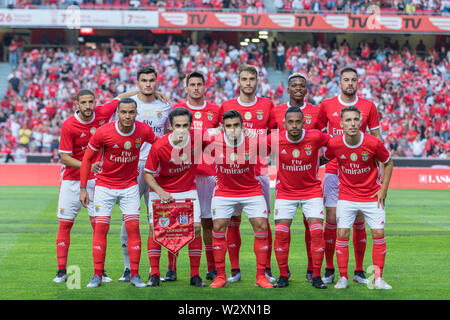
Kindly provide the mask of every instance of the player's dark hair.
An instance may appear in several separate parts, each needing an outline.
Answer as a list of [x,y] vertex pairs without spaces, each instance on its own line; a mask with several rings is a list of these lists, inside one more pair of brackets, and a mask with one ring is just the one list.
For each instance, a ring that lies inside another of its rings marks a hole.
[[292,106],[288,108],[285,113],[285,119],[289,112],[290,113],[300,113],[301,115],[302,120],[304,119],[304,115],[300,107],[296,106]]
[[294,73],[288,77],[288,85],[291,81],[292,80],[298,78],[302,79],[306,82],[307,82],[306,77],[300,73]]
[[117,106],[117,110],[119,110],[121,104],[134,104],[134,105],[137,110],[137,105],[136,101],[131,98],[124,98],[120,100]]
[[230,111],[226,111],[222,116],[222,123],[224,123],[226,119],[239,118],[241,124],[243,124],[243,120],[242,116],[240,112],[235,110],[228,110]]
[[358,75],[357,70],[351,67],[344,67],[340,72],[340,78],[342,78],[343,73],[348,72],[353,72],[355,73],[357,78],[358,78]]
[[201,79],[203,84],[205,84],[205,77],[202,72],[194,71],[187,75],[186,80],[186,86],[188,86],[190,78],[199,78]]
[[137,72],[137,79],[139,82],[140,75],[143,74],[155,74],[155,76],[157,76],[157,72],[155,68],[147,65],[148,66],[141,67]]
[[342,118],[344,113],[349,112],[357,112],[359,116],[361,114],[359,109],[355,106],[348,106],[341,109],[340,115],[342,120]]
[[169,120],[171,127],[173,124],[173,119],[178,116],[188,116],[189,122],[191,125],[192,123],[193,116],[192,114],[188,109],[183,107],[179,107],[172,110],[169,114]]
[[78,102],[81,96],[90,95],[94,98],[95,101],[95,96],[93,92],[89,89],[81,89],[81,91],[80,89],[76,95],[76,101]]

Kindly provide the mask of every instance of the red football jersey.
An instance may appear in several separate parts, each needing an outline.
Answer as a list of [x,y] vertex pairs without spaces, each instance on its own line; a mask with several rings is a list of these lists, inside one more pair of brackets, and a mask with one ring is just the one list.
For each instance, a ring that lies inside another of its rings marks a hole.
[[237,146],[232,146],[226,141],[225,134],[223,133],[212,137],[210,144],[207,148],[213,150],[216,166],[216,184],[214,196],[231,197],[249,197],[262,195],[262,190],[259,181],[255,178],[256,174],[256,166],[259,162],[258,161],[257,151],[259,143],[258,139],[253,139],[252,143],[242,134],[241,143]]
[[[64,153],[71,154],[72,157],[80,161],[82,161],[85,151],[89,141],[98,128],[109,122],[109,120],[115,112],[119,101],[117,98],[102,106],[97,106],[94,111],[93,117],[90,121],[86,122],[79,118],[78,111],[72,116],[65,120],[61,128],[61,133],[59,147],[59,152]],[[80,170],[71,167],[63,166],[63,180],[80,180]],[[101,155],[97,155],[93,162],[99,161]],[[95,174],[91,172],[89,175],[89,179],[93,179]]]
[[[187,102],[183,103],[177,104],[173,108],[182,107],[187,108],[193,115],[192,128],[204,130],[205,129],[216,128],[219,126],[220,120],[219,122],[220,108],[216,104],[209,102],[205,102],[203,106],[197,107],[192,106]],[[197,174],[215,176],[215,166],[212,164],[209,165],[203,162],[197,166]],[[213,159],[205,160],[209,163],[213,163]],[[203,157],[208,157],[208,155],[204,153]]]
[[[317,122],[317,129],[323,130],[326,128],[328,133],[332,136],[344,134],[343,130],[340,125],[341,118],[340,115],[340,111],[347,106],[355,106],[361,111],[361,125],[360,130],[366,133],[367,129],[372,130],[379,129],[380,125],[378,112],[374,103],[366,99],[356,97],[355,102],[349,104],[342,101],[339,96],[337,96],[332,98],[323,100],[320,106]],[[330,161],[325,167],[325,172],[328,173],[337,174],[336,161]]]
[[107,124],[97,130],[89,142],[89,147],[95,151],[103,150],[102,170],[97,175],[96,185],[102,186],[113,189],[125,189],[137,184],[139,155],[143,142],[155,143],[156,137],[151,127],[142,122],[136,121],[133,130],[129,133],[124,133],[119,130],[118,121],[114,121]]
[[[239,111],[243,118],[244,127],[255,130],[258,135],[267,135],[268,129],[269,129],[270,117],[274,108],[272,100],[267,98],[256,97],[253,103],[246,104],[241,102],[239,96],[238,98],[225,101],[222,105],[220,111],[220,123],[222,123],[222,116],[226,111],[233,110]],[[264,175],[268,173],[266,159],[261,159],[262,164],[257,166],[257,175]]]
[[330,139],[329,135],[318,130],[303,130],[302,136],[298,141],[293,141],[288,138],[287,131],[286,130],[279,132],[275,132],[269,135],[267,142],[269,149],[277,156],[276,198],[292,200],[318,198],[323,196],[320,179],[317,174],[319,166],[318,152],[321,147],[325,146]]
[[157,142],[153,144],[145,165],[145,171],[154,174],[156,182],[166,191],[170,193],[176,193],[189,191],[196,189],[195,179],[198,160],[195,155],[201,155],[202,149],[202,143],[198,147],[195,143],[194,130],[191,130],[188,141],[183,145],[178,146],[174,144],[171,139],[172,133],[169,133],[160,138]]
[[375,137],[367,134],[361,133],[361,139],[359,145],[351,146],[346,143],[343,135],[336,136],[330,139],[324,156],[328,159],[336,159],[338,167],[339,185],[339,200],[344,200],[358,202],[376,202],[378,197],[371,197],[381,188],[381,182],[378,176],[377,160],[385,164],[390,160],[390,153],[384,146],[382,141]]
[[[319,112],[319,107],[306,102],[300,107],[303,113],[305,122],[304,129],[309,130],[316,129],[316,125]],[[281,131],[285,130],[283,121],[284,119],[286,110],[292,105],[288,102],[273,108],[270,118],[269,128],[272,129],[277,129],[277,128]]]

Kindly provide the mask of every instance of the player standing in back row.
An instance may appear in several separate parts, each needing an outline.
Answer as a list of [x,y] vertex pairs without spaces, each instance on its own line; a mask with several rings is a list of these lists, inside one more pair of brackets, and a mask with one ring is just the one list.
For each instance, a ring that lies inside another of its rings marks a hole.
[[[136,120],[145,123],[151,127],[156,136],[161,137],[169,131],[169,126],[168,115],[172,109],[171,105],[160,100],[163,98],[157,91],[157,73],[154,67],[148,66],[144,66],[138,70],[136,85],[138,87],[139,93],[130,97],[137,103],[137,115]],[[149,143],[144,142],[140,150],[140,155],[138,169],[139,171],[138,182],[140,198],[144,198],[148,213],[148,198],[149,188],[144,179],[144,171],[145,165],[151,146]],[[130,268],[127,245],[127,234],[125,224],[123,221],[121,232],[121,242],[124,261],[124,272],[119,281],[129,281],[130,277]]]
[[[317,129],[316,125],[319,111],[319,107],[304,101],[308,91],[306,77],[299,73],[294,73],[288,77],[288,83],[287,92],[289,96],[289,101],[274,108],[270,117],[270,121],[269,125],[270,129],[278,129],[280,132],[286,129],[284,123],[286,110],[291,107],[299,107],[303,113],[304,119],[304,129],[306,130]],[[303,221],[305,228],[305,242],[308,260],[308,264],[306,274],[306,279],[312,283],[313,275],[313,265],[311,249],[311,237],[307,220],[307,219],[303,214]],[[287,274],[290,276],[289,268]]]
[[[351,106],[355,106],[361,111],[361,123],[360,130],[365,133],[369,128],[370,134],[383,141],[379,131],[379,117],[375,104],[370,101],[357,96],[358,82],[358,75],[356,70],[347,66],[340,73],[339,86],[341,90],[341,94],[335,97],[323,100],[320,107],[317,125],[319,129],[326,130],[332,136],[343,134],[343,130],[340,124],[340,112],[344,107]],[[332,283],[334,279],[334,265],[333,261],[336,241],[336,209],[338,197],[338,180],[336,162],[335,160],[326,164],[324,182],[324,196],[326,211],[326,220],[324,232],[325,247],[326,269],[325,275],[323,279],[323,283]],[[366,246],[367,237],[365,227],[364,216],[360,213],[357,217],[353,226],[353,241],[355,253],[355,269],[353,281],[360,283],[367,283],[363,268],[363,262]]]
[[[220,120],[225,112],[232,110],[239,111],[243,119],[243,124],[246,129],[263,136],[267,136],[269,125],[271,112],[274,107],[273,102],[267,98],[256,97],[256,93],[258,82],[258,72],[255,67],[248,65],[241,65],[238,70],[239,97],[224,102],[221,107]],[[228,279],[229,282],[236,282],[241,280],[239,261],[239,253],[241,245],[240,228],[242,210],[238,204],[236,210],[229,222],[227,230],[227,237],[228,253],[231,264],[231,275]],[[270,216],[271,204],[270,181],[268,174],[267,158],[261,158],[261,163],[256,168],[256,178],[261,186],[263,195],[266,202],[268,217]],[[267,252],[268,256],[265,272],[267,279],[272,282],[276,281],[272,274],[271,269],[272,234],[269,222],[267,218],[267,226],[269,249]]]
[[[205,246],[205,252],[207,263],[207,271],[206,280],[214,280],[217,273],[215,266],[214,257],[212,249],[212,226],[213,228],[211,209],[211,203],[214,191],[215,182],[214,177],[216,173],[215,166],[211,160],[208,165],[203,161],[197,167],[196,181],[195,181],[201,209],[201,218],[203,233],[203,239]],[[204,75],[199,72],[192,72],[186,78],[186,91],[188,96],[187,102],[175,105],[174,108],[184,107],[190,111],[193,115],[192,128],[201,132],[206,129],[215,128],[219,127],[219,117],[220,109],[214,102],[205,101],[205,94],[206,88]],[[168,251],[169,259],[172,259],[173,254]],[[207,154],[203,154],[203,158],[207,157]],[[176,263],[172,263],[174,267]]]
[[[347,273],[349,256],[348,247],[350,230],[358,213],[362,212],[371,230],[373,242],[372,256],[373,260],[375,281],[373,285],[374,289],[393,289],[383,280],[382,275],[385,262],[386,250],[386,242],[384,232],[386,214],[385,213],[385,201],[393,168],[393,161],[389,152],[385,147],[382,141],[372,136],[360,131],[361,117],[360,111],[354,105],[341,109],[341,126],[344,131],[344,135],[335,136],[328,142],[324,157],[331,160],[336,158],[339,176],[339,199],[337,203],[336,213],[338,224],[338,233],[336,243],[336,254],[340,276],[335,288],[344,289],[348,287],[348,277]],[[378,174],[377,160],[385,165],[384,177],[381,185]]]

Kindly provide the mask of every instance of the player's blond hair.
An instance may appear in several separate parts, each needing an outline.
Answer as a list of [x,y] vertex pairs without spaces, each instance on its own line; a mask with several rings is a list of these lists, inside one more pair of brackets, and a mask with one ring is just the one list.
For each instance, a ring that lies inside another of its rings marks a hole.
[[238,71],[238,77],[240,77],[240,74],[245,71],[246,71],[253,74],[257,77],[258,77],[258,72],[256,68],[256,67],[253,66],[248,64],[243,64],[239,66]]

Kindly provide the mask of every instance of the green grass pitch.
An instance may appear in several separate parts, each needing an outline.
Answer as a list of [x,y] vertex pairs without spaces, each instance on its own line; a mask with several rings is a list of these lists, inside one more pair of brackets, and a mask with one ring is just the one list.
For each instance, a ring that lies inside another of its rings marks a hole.
[[[55,242],[58,225],[56,214],[58,187],[11,187],[1,186],[0,191],[0,287],[0,300],[31,300],[83,300],[94,299],[125,300],[129,299],[202,300],[214,299],[231,300],[252,299],[256,300],[293,299],[331,300],[342,299],[408,300],[413,299],[438,300],[450,298],[450,281],[448,264],[450,260],[450,192],[446,190],[391,190],[388,194],[386,236],[388,249],[384,274],[385,280],[394,287],[391,291],[370,290],[365,286],[351,282],[348,290],[336,290],[331,286],[326,290],[315,290],[305,279],[307,261],[304,240],[304,227],[299,213],[292,226],[292,237],[289,263],[292,275],[289,288],[268,290],[254,286],[256,261],[253,252],[253,234],[247,219],[243,218],[241,229],[242,238],[241,259],[242,282],[233,283],[222,289],[198,288],[189,286],[189,262],[186,248],[182,249],[178,263],[178,281],[171,283],[164,283],[158,288],[135,288],[126,283],[106,283],[96,290],[85,288],[93,272],[91,247],[92,233],[86,210],[81,211],[72,230],[68,265],[80,267],[80,288],[69,289],[66,284],[56,284],[52,282],[57,269]],[[116,205],[113,213],[109,235],[105,269],[115,281],[122,273],[123,263],[119,237],[121,221],[121,215]],[[149,265],[146,246],[148,231],[145,214],[141,214],[142,253],[140,271],[143,280],[147,282]],[[364,265],[366,269],[372,262],[372,241],[368,231],[368,241]],[[167,253],[162,249],[161,270],[164,275],[167,264]],[[272,265],[274,275],[278,277],[278,266],[273,252]],[[349,273],[354,267],[353,249],[351,243]],[[206,258],[202,255],[201,276],[205,276]],[[275,228],[271,220],[273,233]]]

